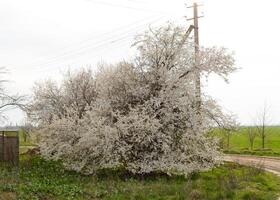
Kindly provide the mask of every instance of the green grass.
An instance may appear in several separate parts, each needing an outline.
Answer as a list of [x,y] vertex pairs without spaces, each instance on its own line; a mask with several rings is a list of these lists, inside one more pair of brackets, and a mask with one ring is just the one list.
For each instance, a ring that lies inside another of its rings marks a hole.
[[239,128],[241,129],[237,131],[232,133],[230,137],[230,143],[229,148],[228,150],[227,143],[227,139],[224,133],[217,129],[212,133],[216,136],[221,139],[221,146],[225,153],[244,154],[249,154],[263,156],[280,156],[280,127],[276,126],[272,127],[267,127],[267,136],[265,140],[265,149],[262,149],[262,142],[261,137],[257,136],[254,142],[254,146],[251,150],[250,145],[247,132],[245,127]]
[[[269,200],[277,199],[277,196],[280,190],[280,182],[278,178],[271,174],[258,169],[241,166],[236,164],[228,163],[212,170],[191,175],[189,178],[177,177],[171,177],[160,175],[145,177],[135,177],[129,176],[121,170],[117,171],[103,171],[94,176],[84,176],[74,172],[66,171],[59,162],[46,161],[38,157],[34,157],[22,156],[20,164],[20,184],[17,186],[16,171],[11,168],[1,167],[0,180],[0,198],[13,199],[16,193],[19,200],[93,200],[173,200],[218,200],[229,199],[236,200],[240,199]],[[14,175],[14,179],[10,178]]]
[[24,137],[24,133],[21,129],[19,132],[19,142],[20,144],[19,149],[19,153],[22,154],[26,153],[29,149],[33,149],[34,148],[38,146],[30,139],[31,138],[27,136],[25,141]]
[[29,136],[26,137],[26,140],[24,140],[24,132],[25,131],[21,130],[19,132],[19,137],[20,145],[23,146],[33,146],[34,144],[31,140]]

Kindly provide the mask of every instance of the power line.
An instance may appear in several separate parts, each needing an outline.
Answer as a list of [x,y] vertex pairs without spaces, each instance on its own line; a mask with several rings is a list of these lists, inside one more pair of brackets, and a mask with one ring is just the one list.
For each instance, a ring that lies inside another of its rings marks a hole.
[[[85,50],[89,50],[89,48],[91,52],[95,50],[99,50],[100,48],[107,47],[104,45],[108,45],[114,43],[112,44],[117,43],[120,41],[125,40],[129,37],[126,36],[124,37],[123,37],[116,39],[113,41],[109,41],[105,42],[97,43],[98,44],[94,46],[83,50],[83,51],[78,52],[74,52],[70,54],[61,56],[62,57],[52,60],[48,61],[44,63],[39,64],[36,66],[42,66],[52,64],[54,64],[60,61],[61,59],[66,58],[71,56],[75,56],[76,57],[81,56],[79,57],[86,55],[84,54],[89,54],[89,52]],[[111,47],[113,45],[109,46]],[[131,36],[133,36],[132,34]]]
[[[91,58],[96,58],[97,56],[104,55],[103,53],[109,50],[112,50],[113,48],[117,48],[130,43],[130,41],[128,40],[121,40],[117,42],[110,45],[110,49],[108,48],[104,48],[104,45],[102,49],[102,46],[99,51],[94,52],[93,55],[91,52]],[[43,72],[47,70],[49,71],[50,70],[54,69],[54,68],[46,66],[44,67],[42,67],[34,69],[34,71],[39,72]],[[68,67],[69,65],[71,66],[75,64],[76,63],[78,63],[74,61],[78,60],[77,56],[72,63],[68,63]],[[66,60],[64,63],[60,64],[61,66],[65,67],[65,62],[67,62]]]
[[144,12],[156,13],[161,14],[173,14],[175,13],[170,13],[163,11],[149,10],[151,9],[138,8],[124,5],[120,4],[115,4],[107,2],[102,1],[90,0],[90,2],[103,5],[114,7],[118,7],[122,8],[131,9]]
[[[91,41],[96,42],[96,39],[99,38],[103,37],[108,35],[109,36],[118,32],[121,31],[125,30],[136,25],[138,25],[146,21],[147,21],[148,18],[150,22],[151,17],[147,17],[147,18],[142,19],[126,25],[119,27],[116,28],[106,32],[101,33],[97,35],[91,36],[90,38],[86,39],[83,40],[79,42],[74,44],[75,43],[66,46],[66,47],[61,48],[61,49],[64,53],[66,49],[66,52],[69,52],[69,48],[80,46],[86,45],[87,46],[91,44],[93,42]],[[42,59],[47,58],[42,56],[38,59],[37,63],[36,61],[29,64],[32,65],[38,63],[39,60],[40,62],[40,58]],[[47,57],[51,58],[54,56],[49,56]],[[156,17],[158,16],[153,16]]]
[[[142,30],[140,29],[146,25],[142,25],[136,29],[132,29],[132,31],[126,32],[122,32],[121,35],[122,35],[121,38],[118,38],[117,35],[110,36],[109,38],[106,38],[106,40],[101,40],[94,43],[94,45],[89,44],[77,49],[69,51],[58,56],[53,57],[51,62],[54,61],[59,60],[59,59],[71,56],[75,56],[80,55],[84,52],[88,51],[89,50],[95,50],[95,49],[107,44],[107,43],[111,43],[116,41],[117,40],[124,38],[123,35],[123,34],[128,33],[133,33],[138,30]],[[126,34],[125,37],[126,39],[126,36],[129,34]],[[49,63],[50,62],[46,63],[49,64]]]
[[[119,35],[122,35],[128,33],[137,31],[151,23],[154,23],[162,19],[162,17],[159,17],[154,20],[149,22],[150,23],[141,24],[141,25],[133,27],[134,25],[133,24],[129,27],[128,25],[124,30],[125,31],[118,32],[121,30],[116,29],[109,32],[103,34],[98,36],[103,36],[109,35],[108,36],[101,40],[95,40],[93,44],[94,45],[93,47],[100,43],[100,42],[109,41],[109,42],[115,38],[118,38]],[[88,43],[83,45],[82,45],[77,48],[70,50],[68,50],[56,56],[53,56],[49,58],[49,60],[58,59],[56,58],[63,57],[68,55],[72,55],[75,52],[84,50],[89,49],[92,47],[92,43]],[[87,41],[93,40],[99,37],[97,36],[93,39],[87,40],[85,40],[81,43],[85,43]],[[34,62],[29,65],[40,64],[38,62]],[[133,28],[131,28],[132,26]],[[116,33],[117,31],[117,35]]]
[[[106,45],[118,42],[120,40],[124,40],[128,38],[130,35],[131,37],[136,34],[134,33],[137,31],[142,31],[143,28],[147,26],[147,24],[147,23],[132,29],[130,27],[130,31],[126,31],[119,34],[115,35],[109,37],[104,40],[97,41],[94,45],[86,45],[80,48],[74,50],[68,51],[64,53],[57,56],[53,57],[46,62],[35,64],[37,63],[32,64],[38,66],[46,65],[50,64],[55,63],[60,60],[64,58],[66,58],[70,56],[80,56],[89,51],[87,50],[91,50],[90,51],[98,49]],[[160,17],[148,23],[149,24],[155,23],[156,22],[163,18],[161,17]],[[121,37],[116,37],[119,35],[121,35]]]
[[[154,15],[156,16],[150,16],[134,22],[120,27],[118,27],[109,31],[102,33],[101,33],[98,35],[93,36],[95,37],[91,36],[90,38],[80,41],[79,44],[86,43],[88,44],[91,40],[92,41],[96,40],[96,38],[104,37],[105,35],[109,35],[113,33],[127,29],[132,26],[138,25],[140,22],[140,24],[146,21],[154,18],[155,17],[159,17],[159,15]],[[66,47],[69,48],[76,45],[75,43],[74,45],[68,46]]]

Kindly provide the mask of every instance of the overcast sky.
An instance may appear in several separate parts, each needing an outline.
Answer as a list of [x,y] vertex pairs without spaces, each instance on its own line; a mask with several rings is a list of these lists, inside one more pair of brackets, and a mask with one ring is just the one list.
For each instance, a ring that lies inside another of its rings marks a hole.
[[[0,65],[8,68],[10,72],[5,78],[11,81],[7,86],[10,92],[30,95],[34,82],[50,78],[60,81],[62,73],[70,69],[77,69],[83,66],[90,66],[94,69],[97,63],[101,61],[112,62],[131,58],[134,52],[130,48],[134,36],[150,26],[158,26],[170,21],[187,26],[184,16],[191,17],[192,13],[184,4],[190,5],[193,1],[177,0],[22,0],[0,0]],[[235,52],[236,66],[242,69],[230,76],[230,83],[226,84],[219,77],[211,77],[208,82],[204,84],[203,90],[214,97],[224,109],[235,114],[240,124],[252,124],[258,112],[266,102],[270,107],[271,123],[280,124],[280,81],[279,77],[280,71],[279,51],[280,43],[279,13],[280,2],[276,0],[257,1],[253,0],[208,0],[206,1],[197,1],[205,5],[199,8],[204,18],[200,19],[200,43],[204,46],[223,46]],[[10,122],[21,123],[24,116],[20,111],[10,111],[8,114]]]

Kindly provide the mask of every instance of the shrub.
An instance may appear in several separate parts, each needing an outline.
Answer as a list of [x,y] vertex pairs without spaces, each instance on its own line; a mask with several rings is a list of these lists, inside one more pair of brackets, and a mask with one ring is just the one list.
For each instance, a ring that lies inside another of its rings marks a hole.
[[[220,162],[220,154],[217,147],[217,141],[206,136],[207,131],[215,125],[228,126],[232,119],[223,113],[214,100],[203,95],[201,108],[197,96],[194,82],[197,72],[205,76],[213,72],[225,78],[230,72],[234,71],[234,59],[222,48],[202,48],[199,56],[201,61],[198,66],[194,67],[193,44],[185,41],[184,29],[169,25],[163,28],[146,33],[138,38],[136,45],[138,52],[134,62],[122,62],[112,66],[102,66],[97,74],[92,77],[81,75],[85,72],[75,74],[65,79],[61,87],[52,85],[41,86],[40,92],[35,93],[32,109],[39,105],[44,105],[44,112],[49,113],[48,118],[40,117],[42,113],[35,110],[34,115],[39,114],[42,137],[41,152],[48,159],[61,159],[66,167],[87,174],[95,173],[98,169],[113,168],[122,168],[134,174],[142,174],[156,172],[163,172],[169,174],[182,174],[187,175],[195,171],[208,169]],[[81,88],[78,83],[87,77],[88,83],[83,80]],[[92,92],[90,96],[84,97],[88,90]],[[53,92],[49,96],[49,91],[57,91],[58,96]]]

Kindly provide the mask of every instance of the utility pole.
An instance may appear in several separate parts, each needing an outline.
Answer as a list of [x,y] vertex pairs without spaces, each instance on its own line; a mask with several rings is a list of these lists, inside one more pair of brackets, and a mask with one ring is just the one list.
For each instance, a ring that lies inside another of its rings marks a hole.
[[202,103],[201,96],[201,82],[199,66],[199,30],[198,19],[202,17],[203,16],[198,16],[198,6],[200,6],[196,3],[194,3],[193,6],[187,8],[193,8],[193,18],[186,20],[193,20],[194,32],[194,37],[195,55],[195,60],[194,64],[195,74],[195,95],[196,107],[197,115],[199,119],[199,123],[201,123],[201,101]]
[[194,21],[194,31],[195,49],[195,92],[196,100],[197,114],[199,118],[199,123],[201,123],[201,87],[200,72],[198,68],[199,62],[199,35],[198,16],[198,11],[197,7],[198,7],[197,3],[194,3],[193,7]]

